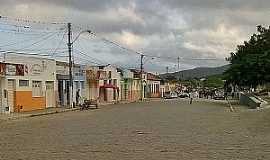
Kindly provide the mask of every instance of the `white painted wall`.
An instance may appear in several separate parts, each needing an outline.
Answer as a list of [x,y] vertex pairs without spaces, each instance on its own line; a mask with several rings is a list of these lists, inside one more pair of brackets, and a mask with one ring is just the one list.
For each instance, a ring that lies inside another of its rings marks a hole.
[[[1,90],[3,94],[5,89],[7,89],[7,83],[8,79],[16,80],[15,81],[15,90],[18,91],[32,91],[32,81],[41,81],[42,83],[42,96],[45,97],[46,85],[46,81],[50,81],[54,82],[54,89],[56,93],[57,87],[55,80],[56,82],[56,72],[55,74],[56,68],[56,64],[55,60],[42,58],[33,56],[27,56],[18,54],[14,54],[11,53],[7,54],[5,59],[5,63],[16,64],[20,64],[24,65],[25,70],[24,72],[24,76],[11,76],[9,75],[5,76],[4,82],[2,79],[2,88]],[[29,86],[27,87],[19,87],[19,80],[28,80],[29,82]],[[7,106],[7,101],[3,100],[2,106]],[[4,61],[3,56],[1,59],[0,57],[0,61]]]

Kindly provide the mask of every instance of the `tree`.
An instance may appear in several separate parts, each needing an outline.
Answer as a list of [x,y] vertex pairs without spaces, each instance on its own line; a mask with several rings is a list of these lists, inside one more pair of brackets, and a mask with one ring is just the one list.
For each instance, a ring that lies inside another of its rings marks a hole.
[[209,88],[223,88],[224,86],[223,76],[221,75],[213,75],[215,76],[210,76],[203,82],[203,86]]
[[225,78],[227,82],[242,87],[256,87],[257,85],[265,83],[270,81],[270,28],[265,28],[259,25],[257,28],[258,33],[252,35],[249,41],[245,41],[244,44],[237,46],[236,52],[232,53],[230,57],[227,59],[231,64],[230,68],[225,72]]

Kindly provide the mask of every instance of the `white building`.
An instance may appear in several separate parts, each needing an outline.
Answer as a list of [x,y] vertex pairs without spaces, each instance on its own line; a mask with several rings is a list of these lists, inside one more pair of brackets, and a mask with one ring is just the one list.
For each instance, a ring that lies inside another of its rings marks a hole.
[[56,67],[56,63],[54,60],[30,56],[9,53],[5,57],[5,59],[1,58],[2,64],[1,71],[2,73],[0,87],[1,93],[0,110],[3,114],[3,112],[19,112],[30,111],[48,108],[57,106],[55,104],[56,82],[56,72],[55,74]]
[[[70,89],[69,82],[70,81],[69,74],[69,64],[65,62],[61,62],[57,61],[56,64],[57,83],[58,89],[57,98],[57,102],[59,106],[69,106],[70,93]],[[72,70],[73,78],[73,95],[72,93],[73,99],[73,101],[76,105],[76,94],[78,90],[79,92],[79,96],[82,97],[87,97],[86,85],[88,85],[84,82],[86,81],[86,77],[85,66],[77,65],[78,64],[74,65]]]

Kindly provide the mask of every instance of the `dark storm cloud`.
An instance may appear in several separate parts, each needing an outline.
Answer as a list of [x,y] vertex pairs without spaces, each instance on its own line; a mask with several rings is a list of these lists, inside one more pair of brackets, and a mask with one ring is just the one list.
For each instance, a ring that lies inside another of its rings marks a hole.
[[[96,32],[106,37],[119,42],[128,47],[145,52],[152,55],[192,58],[215,57],[221,61],[183,61],[183,66],[189,67],[204,66],[211,65],[209,66],[221,65],[227,63],[223,59],[228,56],[230,52],[235,50],[236,45],[247,39],[251,34],[255,32],[257,24],[268,25],[270,24],[269,14],[270,0],[168,0],[70,0],[0,0],[0,14],[4,15],[7,14],[12,16],[42,18],[46,16],[49,18],[62,17],[66,21],[70,21],[75,24],[79,24],[84,27],[88,26]],[[110,52],[110,56],[117,55],[118,59],[117,64],[121,59],[122,52],[114,48],[104,49],[104,44],[97,52]],[[174,64],[175,60],[161,60],[165,64],[159,69],[157,63],[147,67],[158,70],[164,70],[164,66]],[[122,56],[124,64],[127,58]],[[97,50],[92,47],[88,50]],[[25,5],[29,8],[24,9]],[[98,46],[103,44],[94,44]]]

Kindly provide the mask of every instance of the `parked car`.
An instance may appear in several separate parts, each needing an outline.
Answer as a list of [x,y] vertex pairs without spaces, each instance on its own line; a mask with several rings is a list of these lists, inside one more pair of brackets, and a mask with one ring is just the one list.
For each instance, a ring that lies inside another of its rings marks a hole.
[[214,96],[213,99],[216,100],[225,100],[225,96],[220,96],[222,95],[218,96]]
[[173,92],[171,94],[172,99],[173,98],[178,98],[178,97],[177,93]]
[[216,91],[214,96],[213,99],[216,100],[225,100],[225,96],[224,92],[220,92]]
[[189,96],[189,94],[187,93],[183,93],[179,94],[179,97],[182,98],[188,98]]
[[177,93],[173,92],[171,93],[165,93],[164,96],[165,99],[171,99],[178,98],[178,97]]

